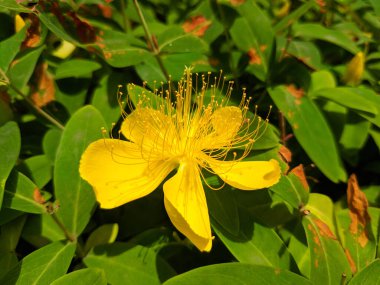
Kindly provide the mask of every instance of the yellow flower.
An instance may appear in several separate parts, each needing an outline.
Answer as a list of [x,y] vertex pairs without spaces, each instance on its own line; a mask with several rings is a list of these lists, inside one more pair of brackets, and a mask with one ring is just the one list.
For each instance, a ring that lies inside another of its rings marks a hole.
[[[277,160],[263,161],[242,161],[249,153],[261,126],[260,120],[247,118],[248,106],[250,99],[246,99],[245,91],[239,107],[227,106],[229,96],[232,89],[232,83],[228,84],[227,95],[218,101],[215,95],[218,87],[224,80],[216,79],[214,85],[208,86],[209,82],[206,76],[202,76],[202,88],[198,91],[192,83],[193,79],[190,69],[186,69],[184,79],[179,82],[177,91],[172,95],[172,87],[170,81],[168,91],[163,91],[155,102],[142,93],[139,98],[139,102],[131,114],[125,116],[120,132],[129,140],[111,139],[102,139],[90,144],[82,156],[80,166],[80,175],[93,186],[97,198],[102,208],[113,208],[147,195],[157,188],[161,183],[173,170],[177,169],[176,174],[166,181],[163,186],[165,208],[174,226],[189,239],[200,251],[210,251],[212,244],[212,237],[207,204],[202,183],[203,176],[201,169],[217,174],[225,183],[242,190],[253,190],[268,187],[278,182],[280,175],[280,168]],[[212,91],[211,101],[207,105],[204,101],[206,93]],[[239,156],[234,152],[229,152],[234,148],[239,148],[243,154]],[[191,102],[193,92],[196,92],[195,103]],[[171,102],[171,97],[175,97],[174,103]]]

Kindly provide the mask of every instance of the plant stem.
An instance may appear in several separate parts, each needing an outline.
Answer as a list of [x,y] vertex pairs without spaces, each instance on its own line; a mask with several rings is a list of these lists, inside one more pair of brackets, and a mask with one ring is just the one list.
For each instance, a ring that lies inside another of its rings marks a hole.
[[10,83],[9,87],[15,91],[15,92],[21,96],[22,96],[26,103],[40,115],[46,119],[50,122],[57,127],[62,130],[64,130],[64,125],[63,125],[50,115],[42,109],[40,107],[36,106],[32,100],[11,84]]
[[142,24],[145,34],[146,39],[147,41],[148,47],[153,53],[158,63],[158,64],[166,79],[166,81],[170,79],[169,75],[165,67],[161,58],[159,49],[157,45],[154,41],[144,17],[137,0],[133,0],[136,9]]
[[24,99],[26,103],[40,115],[57,127],[62,130],[64,130],[64,125],[63,125],[50,115],[42,109],[34,104],[34,103],[28,96],[23,93],[16,87],[11,83],[9,79],[6,75],[4,71],[0,68],[0,74],[2,78],[1,79],[13,90]]
[[126,8],[125,0],[121,0],[120,2],[121,10],[122,10],[121,12],[123,20],[123,27],[125,32],[128,32],[130,29],[130,24],[127,17],[125,12]]
[[281,141],[284,146],[286,146],[286,124],[284,116],[282,112],[280,110],[279,112],[279,121],[281,136]]
[[70,233],[69,232],[54,212],[50,214],[55,222],[60,228],[63,232],[65,236],[67,239],[68,240],[72,242],[76,242],[76,238]]

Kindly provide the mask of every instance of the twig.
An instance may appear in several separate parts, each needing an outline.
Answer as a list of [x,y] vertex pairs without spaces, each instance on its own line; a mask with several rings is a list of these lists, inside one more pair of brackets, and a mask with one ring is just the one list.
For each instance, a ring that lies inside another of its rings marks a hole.
[[16,87],[12,84],[2,69],[0,69],[0,74],[5,83],[13,90],[24,99],[27,104],[32,108],[40,115],[49,121],[54,125],[63,131],[64,127],[64,126],[54,118],[42,109],[34,104],[34,103],[28,96],[23,93]]
[[281,135],[281,141],[284,146],[286,146],[287,135],[286,134],[286,122],[283,114],[280,110],[279,113],[279,123]]
[[152,36],[150,32],[147,24],[141,10],[137,0],[132,1],[134,4],[142,24],[147,42],[148,46],[153,53],[158,63],[160,68],[164,75],[167,81],[168,79],[168,82],[170,78],[168,73],[165,68],[163,62],[161,58],[159,49]]

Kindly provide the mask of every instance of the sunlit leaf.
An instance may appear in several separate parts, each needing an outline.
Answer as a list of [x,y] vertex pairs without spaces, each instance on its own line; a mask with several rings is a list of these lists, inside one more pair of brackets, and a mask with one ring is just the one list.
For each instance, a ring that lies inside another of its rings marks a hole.
[[56,155],[56,165],[54,171],[55,196],[60,204],[58,214],[64,224],[71,233],[77,235],[81,233],[87,224],[96,205],[95,196],[91,187],[79,177],[79,162],[82,154],[89,143],[98,139],[102,138],[101,127],[107,127],[100,113],[94,108],[90,106],[86,106],[75,113],[67,124],[63,133]]
[[224,284],[249,284],[253,285],[268,284],[301,284],[299,285],[313,284],[303,277],[289,271],[280,269],[257,265],[237,263],[226,263],[224,264],[216,264],[198,268],[182,274],[168,280],[164,285],[186,285],[207,284],[211,285]]
[[0,128],[0,162],[1,160],[0,169],[0,210],[3,199],[6,181],[18,157],[20,150],[21,141],[20,132],[17,124],[13,122],[9,122]]

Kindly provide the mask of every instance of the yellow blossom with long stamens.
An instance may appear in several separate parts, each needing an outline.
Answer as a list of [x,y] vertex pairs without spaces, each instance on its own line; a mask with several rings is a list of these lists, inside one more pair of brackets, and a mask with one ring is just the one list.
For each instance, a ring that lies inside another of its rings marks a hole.
[[[212,244],[212,236],[208,210],[202,180],[207,184],[202,173],[202,169],[218,175],[225,183],[242,190],[255,190],[272,186],[279,181],[281,171],[278,162],[274,159],[267,161],[243,161],[250,151],[259,134],[260,128],[266,125],[259,117],[249,118],[248,113],[250,98],[246,98],[245,90],[239,107],[229,106],[228,101],[232,88],[232,82],[227,84],[227,94],[218,100],[216,94],[220,86],[223,90],[224,80],[220,77],[209,87],[209,75],[202,76],[200,90],[197,89],[198,76],[194,85],[191,70],[187,68],[183,77],[174,93],[170,82],[167,90],[157,91],[157,101],[141,93],[133,111],[129,114],[123,113],[124,120],[120,131],[128,141],[117,139],[102,139],[91,143],[82,156],[80,164],[80,175],[93,186],[98,201],[103,209],[113,208],[147,195],[157,188],[172,171],[177,169],[176,174],[166,181],[163,186],[165,207],[169,217],[176,228],[189,239],[200,251],[210,251]],[[209,102],[205,102],[207,92],[211,92]]]

